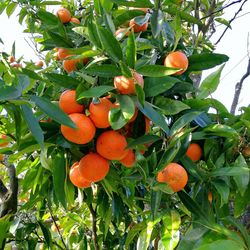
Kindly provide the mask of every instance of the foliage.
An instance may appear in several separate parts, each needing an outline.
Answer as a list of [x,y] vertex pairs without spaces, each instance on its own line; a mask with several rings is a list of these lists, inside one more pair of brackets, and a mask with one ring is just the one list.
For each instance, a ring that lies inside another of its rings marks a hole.
[[[207,13],[212,7],[208,1],[201,1],[199,12],[203,19],[191,15],[196,8],[195,1],[155,1],[143,0],[125,1],[121,0],[67,1],[6,1],[0,4],[0,11],[12,15],[17,7],[19,14],[19,22],[27,25],[26,31],[32,34],[45,58],[46,67],[40,68],[29,62],[23,62],[23,68],[12,67],[8,60],[8,54],[2,52],[0,64],[0,133],[8,136],[10,145],[0,149],[0,153],[6,155],[9,164],[14,164],[19,181],[18,208],[17,217],[6,216],[0,219],[0,245],[8,249],[13,242],[19,249],[35,249],[39,245],[47,249],[186,249],[236,249],[250,249],[250,238],[247,231],[238,220],[249,204],[249,157],[246,153],[250,139],[250,108],[244,108],[240,115],[232,116],[219,101],[208,97],[218,86],[221,72],[228,56],[213,53],[213,46],[208,38],[209,27]],[[111,110],[109,118],[113,129],[121,129],[134,114],[136,107],[140,111],[134,123],[133,135],[128,139],[128,147],[136,151],[136,165],[132,168],[126,168],[117,161],[112,161],[109,173],[106,178],[85,189],[78,189],[69,181],[69,168],[74,162],[78,161],[90,150],[94,150],[96,138],[103,130],[99,128],[93,143],[77,145],[66,140],[60,132],[60,123],[74,128],[75,124],[57,105],[60,94],[66,89],[76,89],[77,100],[86,106],[92,101],[97,103],[99,97],[110,95],[112,101],[120,104],[120,108]],[[171,162],[178,162],[184,166],[189,176],[188,184],[183,191],[174,194],[168,184],[156,182],[156,174]],[[113,86],[113,77],[121,75],[131,77],[131,68],[144,76],[144,89],[137,86],[135,95],[121,96]],[[63,69],[62,62],[54,59],[57,47],[67,48],[75,59],[89,58],[89,62],[68,75]],[[183,75],[173,75],[178,69],[164,67],[163,62],[167,54],[174,50],[182,50],[189,58],[189,68]],[[61,4],[82,21],[80,25],[73,23],[62,24],[48,8],[52,6],[58,9]],[[203,150],[202,159],[194,164],[185,154],[191,140],[199,144]],[[192,74],[224,64],[204,80],[198,89],[193,86]],[[126,35],[128,21],[133,17],[139,25],[150,21],[148,31]],[[150,133],[145,135],[144,114],[151,120]],[[121,37],[115,37],[115,32],[119,27],[126,28]],[[0,168],[4,183],[8,178],[6,168]],[[130,7],[150,8],[146,14],[141,10]],[[224,3],[215,1],[218,9]],[[219,10],[214,16],[220,17],[223,13]],[[212,203],[207,199],[211,191]],[[15,57],[15,46],[11,54]],[[56,230],[50,227],[56,223]]]

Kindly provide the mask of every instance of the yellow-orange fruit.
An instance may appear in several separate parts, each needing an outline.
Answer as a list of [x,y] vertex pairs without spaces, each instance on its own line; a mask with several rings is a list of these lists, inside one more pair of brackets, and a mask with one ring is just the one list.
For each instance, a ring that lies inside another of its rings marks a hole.
[[71,15],[69,11],[65,8],[61,7],[62,8],[58,9],[57,14],[58,17],[62,23],[68,23],[70,21],[71,17]]
[[191,143],[188,148],[186,152],[186,156],[188,156],[191,160],[195,162],[200,160],[202,156],[202,150],[200,146],[198,145],[200,144],[195,143]]
[[147,30],[148,26],[148,22],[147,22],[142,25],[138,25],[133,18],[131,21],[130,19],[129,25],[135,33],[143,32]]
[[134,166],[136,158],[135,155],[136,154],[132,151],[134,150],[129,149],[127,155],[122,159],[120,161],[124,166],[130,168]]

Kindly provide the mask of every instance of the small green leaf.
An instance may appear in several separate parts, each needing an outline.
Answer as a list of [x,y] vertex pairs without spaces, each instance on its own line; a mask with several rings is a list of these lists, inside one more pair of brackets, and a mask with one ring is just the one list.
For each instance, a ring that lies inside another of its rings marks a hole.
[[114,89],[115,88],[111,86],[101,85],[103,86],[99,86],[91,88],[85,91],[80,93],[77,99],[77,101],[79,101],[83,99],[88,98],[96,97],[96,98],[100,97],[110,91]]
[[137,224],[130,229],[126,238],[125,244],[125,248],[127,248],[139,232],[140,232],[147,227],[147,225],[145,221],[143,221]]
[[86,72],[86,73],[94,76],[107,77],[107,78],[112,77],[118,76],[122,75],[121,70],[114,65],[106,64],[102,64],[104,65],[94,65],[83,70]]
[[212,68],[223,63],[227,62],[229,59],[229,57],[225,55],[221,54],[209,53],[203,53],[201,54],[194,54],[189,57],[188,56],[189,64],[188,71],[199,71]]
[[180,82],[180,80],[176,78],[168,76],[164,76],[166,77],[155,78],[147,77],[144,81],[144,88],[145,96],[147,97],[151,97],[156,96],[170,89],[178,82]]
[[216,250],[220,249],[233,250],[237,249],[238,250],[243,250],[245,249],[244,246],[243,246],[232,240],[226,239],[224,240],[217,240],[206,244],[202,244],[202,245],[194,249],[199,250]]
[[219,194],[221,198],[221,202],[220,207],[224,206],[223,205],[228,203],[229,196],[230,190],[228,185],[225,181],[221,180],[216,180],[212,181],[212,184],[215,188]]
[[89,21],[87,27],[89,38],[90,42],[98,48],[102,48],[101,42],[97,32],[97,28],[95,23],[91,21]]
[[65,191],[64,187],[66,176],[66,164],[63,152],[57,152],[52,155],[52,165],[53,185],[56,196],[59,201],[63,206],[66,210],[67,209]]
[[161,109],[164,114],[167,115],[174,115],[179,113],[184,110],[189,109],[191,108],[182,102],[177,100],[174,100],[169,98],[165,98],[162,96],[158,96],[157,98],[156,96],[155,102],[154,104]]
[[127,95],[118,95],[117,98],[117,100],[120,105],[120,109],[125,120],[126,121],[128,122],[133,116],[135,112],[135,106],[133,100]]
[[76,128],[76,126],[66,113],[65,113],[56,105],[52,103],[48,100],[46,98],[35,96],[31,96],[30,99],[34,102],[35,102],[38,107],[45,113],[54,120],[61,124],[65,125],[71,128]]
[[158,37],[162,29],[163,22],[164,18],[163,12],[159,9],[158,9],[154,11],[150,18],[151,27],[152,33],[154,37],[154,38]]
[[205,78],[201,84],[199,88],[199,91],[197,97],[199,99],[203,99],[207,97],[213,93],[217,88],[219,84],[220,80],[221,73],[225,65],[223,65],[216,71]]
[[24,119],[25,119],[28,126],[32,134],[38,143],[43,149],[44,145],[44,137],[43,132],[38,122],[36,117],[34,115],[31,108],[25,105],[22,105],[21,107],[23,114]]
[[113,2],[119,4],[117,5],[132,7],[140,7],[144,8],[149,7],[153,7],[153,4],[149,1],[151,0],[134,0],[130,1],[124,0],[110,0]]
[[138,145],[142,145],[150,143],[153,143],[161,139],[161,138],[155,135],[144,135],[140,137],[135,139],[128,143],[127,148],[133,148],[137,146]]
[[127,41],[126,54],[127,63],[130,68],[134,69],[136,60],[136,46],[134,34],[135,33],[131,32],[128,37]]
[[123,127],[127,122],[124,117],[120,108],[112,108],[109,113],[109,121],[111,126],[113,130],[117,130]]
[[18,3],[13,2],[12,3],[8,3],[6,10],[6,12],[9,18],[11,15],[12,15],[18,5],[16,4]]
[[154,77],[162,77],[166,76],[171,75],[179,71],[179,69],[171,68],[166,67],[161,65],[146,65],[144,66],[143,66],[136,68],[136,71],[141,74],[145,76]]
[[116,62],[122,61],[123,59],[122,48],[121,50],[120,44],[114,36],[110,31],[100,26],[97,26],[98,35],[99,35],[101,42],[108,55]]
[[210,125],[205,128],[204,129],[203,131],[211,135],[214,135],[223,137],[227,137],[238,138],[239,135],[236,130],[229,126],[220,124],[216,124],[214,125]]
[[51,249],[52,243],[52,239],[51,234],[49,230],[44,223],[40,220],[38,221],[37,221],[41,229],[44,236],[45,241],[48,247],[48,249]]
[[246,167],[222,167],[224,168],[220,168],[215,170],[210,173],[210,176],[214,177],[221,176],[234,176],[249,175],[250,168]]
[[81,82],[80,82],[76,79],[72,77],[65,75],[53,73],[44,73],[43,75],[51,82],[59,86],[66,87],[64,88],[71,89],[76,89],[77,87]]
[[151,208],[152,218],[154,221],[157,216],[158,210],[161,202],[162,192],[159,190],[156,191],[152,190],[151,193]]

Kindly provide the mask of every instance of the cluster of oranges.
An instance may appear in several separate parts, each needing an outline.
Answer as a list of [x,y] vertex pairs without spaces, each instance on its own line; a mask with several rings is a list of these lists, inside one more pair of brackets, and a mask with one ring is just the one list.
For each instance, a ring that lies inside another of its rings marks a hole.
[[[16,62],[15,57],[12,55],[8,57],[8,62],[9,62],[11,67],[16,68],[21,68],[23,67],[21,63],[20,62]],[[41,68],[42,68],[44,64],[42,60],[40,60],[36,62],[35,65],[36,67]]]
[[[59,99],[59,106],[64,112],[68,114],[77,127],[77,130],[61,124],[61,134],[69,141],[78,144],[86,144],[90,142],[94,139],[96,133],[96,129],[105,129],[98,137],[96,141],[96,153],[91,152],[84,156],[80,161],[73,164],[70,171],[70,178],[73,184],[78,187],[89,187],[92,182],[97,182],[105,178],[109,170],[109,161],[120,161],[125,167],[132,167],[135,163],[135,154],[133,150],[127,148],[127,143],[126,136],[130,136],[130,130],[138,114],[138,110],[135,110],[134,114],[125,126],[126,133],[122,133],[122,131],[115,131],[110,128],[109,113],[112,108],[119,108],[119,103],[112,103],[109,96],[99,98],[99,102],[91,102],[88,107],[89,116],[85,115],[85,107],[76,101],[76,90],[66,90],[61,95]],[[135,84],[139,84],[142,88],[144,84],[143,77],[136,72],[133,72],[133,78],[127,78],[123,76],[118,76],[114,78],[114,84],[119,94],[135,94]],[[145,134],[150,130],[150,120],[145,116]]]

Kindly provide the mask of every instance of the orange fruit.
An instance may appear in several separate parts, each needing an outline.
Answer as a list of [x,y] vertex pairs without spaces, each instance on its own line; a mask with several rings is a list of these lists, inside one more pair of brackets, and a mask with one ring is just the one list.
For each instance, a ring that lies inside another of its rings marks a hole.
[[36,66],[42,68],[44,64],[43,61],[39,60],[35,65]]
[[68,49],[63,48],[59,48],[57,53],[57,57],[61,60],[63,60],[67,57],[72,56],[68,50]]
[[77,24],[80,24],[80,20],[74,17],[73,16],[70,20],[70,22]]
[[186,152],[186,156],[188,156],[191,160],[195,162],[200,160],[202,156],[202,150],[199,144],[195,143],[191,143],[188,148]]
[[4,159],[4,155],[2,154],[0,154],[0,161],[3,161]]
[[186,71],[188,67],[188,63],[189,64],[187,56],[182,52],[181,51],[177,51],[175,52],[170,52],[167,56],[164,61],[164,66],[172,68],[179,68],[181,69],[177,72],[173,74],[175,75],[180,75]]
[[106,98],[101,98],[99,103],[95,103],[91,102],[89,106],[89,110],[90,114],[89,116],[92,121],[97,128],[106,128],[110,126],[109,117],[109,112],[110,110],[113,106],[112,102],[111,102]]
[[11,63],[15,62],[15,60],[14,56],[9,56],[8,59],[9,63]]
[[188,176],[186,170],[180,165],[176,163],[170,163],[160,172],[157,175],[157,180],[158,182],[167,183],[175,193],[183,189],[186,185],[188,181]]
[[64,60],[63,62],[63,66],[64,70],[68,73],[70,73],[76,70],[77,68],[77,64],[81,63],[80,62],[80,59],[67,59],[69,60]]
[[84,106],[78,103],[77,104],[76,97],[76,91],[74,90],[65,90],[61,95],[59,99],[59,106],[64,112],[68,114],[77,113],[82,113],[84,110]]
[[105,177],[108,173],[110,168],[108,160],[99,155],[99,154],[91,152],[83,157],[80,161],[79,164],[79,169],[80,173],[83,177],[85,179],[92,182],[97,182],[105,178]]
[[98,138],[96,144],[96,148],[98,153],[105,158],[111,160],[120,160],[124,158],[128,152],[129,151],[125,148],[127,147],[127,142],[125,137],[116,131],[110,130],[111,131],[106,131],[101,134]]
[[69,176],[70,180],[74,186],[81,188],[86,188],[91,186],[91,182],[84,179],[81,173],[80,172],[79,162],[75,162],[71,167],[70,169]]
[[143,32],[147,30],[148,26],[148,22],[147,22],[142,25],[141,26],[136,23],[134,19],[132,19],[131,21],[130,19],[129,25],[135,33]]
[[22,68],[22,64],[20,63],[12,62],[14,63],[10,63],[10,66],[14,68]]
[[212,203],[213,197],[212,192],[210,190],[208,194],[208,199],[209,203]]
[[71,18],[71,14],[70,13],[66,8],[62,7],[58,9],[57,14],[58,17],[62,23],[67,23],[69,22]]
[[74,129],[64,125],[61,125],[61,132],[66,139],[71,142],[78,144],[85,144],[89,142],[93,139],[95,135],[96,129],[90,118],[89,119],[86,115],[77,113],[74,113],[69,115],[72,121],[76,124],[77,128],[78,129]]
[[135,111],[133,116],[132,117],[129,121],[128,123],[131,123],[135,121],[137,117],[138,113],[138,108],[135,107]]
[[[0,142],[0,147],[4,147],[8,146],[9,142],[2,142],[1,144]],[[3,139],[4,140],[8,138],[6,135],[2,134],[0,135],[0,139]]]
[[122,159],[120,161],[124,166],[129,168],[134,166],[136,158],[135,155],[136,154],[132,151],[134,150],[129,149],[127,155]]
[[137,72],[133,71],[132,73],[133,77],[131,78],[127,78],[123,76],[116,76],[114,79],[114,85],[117,90],[122,94],[135,94],[135,84],[139,84],[143,89],[144,83],[143,77],[139,74]]

